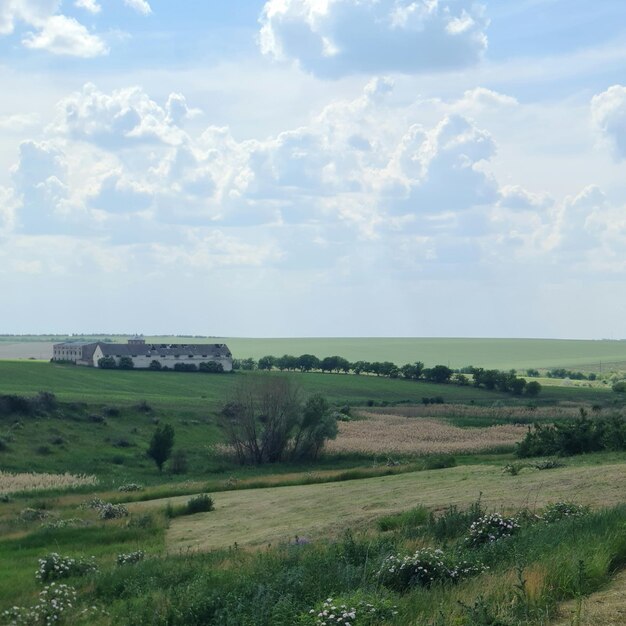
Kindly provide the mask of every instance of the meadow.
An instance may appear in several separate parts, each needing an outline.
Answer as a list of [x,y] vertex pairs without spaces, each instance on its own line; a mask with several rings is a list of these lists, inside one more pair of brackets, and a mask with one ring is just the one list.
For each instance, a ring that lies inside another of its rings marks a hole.
[[[613,451],[556,459],[516,459],[513,450],[530,423],[570,423],[582,414],[610,416],[624,412],[624,398],[603,388],[553,386],[532,399],[480,389],[361,375],[240,372],[226,376],[168,372],[104,371],[33,361],[0,361],[0,392],[32,396],[43,390],[54,393],[59,403],[48,411],[0,416],[0,614],[0,624],[40,624],[52,613],[50,581],[67,585],[63,616],[48,624],[129,624],[267,626],[320,626],[326,600],[339,612],[343,603],[353,626],[497,626],[545,625],[584,617],[589,625],[608,624],[583,607],[583,598],[601,597],[618,612],[617,574],[626,561],[624,494],[626,490],[626,452]],[[240,467],[234,460],[217,417],[220,409],[242,383],[280,376],[291,378],[306,395],[321,393],[335,410],[346,410],[336,440],[330,441],[319,459]],[[161,474],[145,453],[155,427],[167,423],[175,428],[175,451],[184,452],[185,468],[168,463]],[[512,519],[513,536],[470,546],[471,528],[492,513]],[[389,572],[389,563],[420,563],[438,573],[433,581]],[[200,494],[211,494],[215,509],[197,513],[187,504]],[[444,404],[423,404],[422,398],[443,397]]]

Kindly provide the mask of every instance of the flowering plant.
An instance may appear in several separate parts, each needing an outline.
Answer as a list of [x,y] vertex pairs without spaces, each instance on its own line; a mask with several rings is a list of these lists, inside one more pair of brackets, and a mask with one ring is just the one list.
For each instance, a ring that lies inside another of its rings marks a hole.
[[128,483],[130,484],[125,484],[121,485],[118,487],[118,491],[122,492],[126,492],[139,491],[143,489],[143,486],[139,484],[135,483]]
[[63,619],[74,606],[77,598],[76,590],[72,587],[64,584],[57,584],[53,582],[40,592],[37,604],[31,607],[22,607],[14,606],[2,613],[2,621],[13,626],[40,625],[49,626],[61,623]]
[[133,564],[138,562],[144,559],[145,553],[141,550],[129,553],[121,553],[117,555],[116,561],[118,566]]
[[58,553],[50,553],[39,560],[39,566],[36,572],[35,577],[41,582],[74,576],[82,576],[93,572],[97,572],[98,569],[94,558],[85,559],[59,555]]
[[369,602],[361,596],[361,600],[354,597],[335,600],[329,597],[302,617],[298,624],[317,626],[370,626],[381,624],[390,619],[398,613],[397,608],[388,599],[377,599],[369,598]]
[[473,547],[493,542],[505,537],[511,536],[520,528],[519,524],[512,518],[507,518],[498,513],[492,513],[481,517],[470,526],[469,535],[466,539],[466,542]]
[[566,518],[579,517],[586,516],[589,512],[589,508],[584,506],[568,502],[557,502],[548,505],[544,510],[542,517],[546,523],[554,523]]
[[417,551],[413,554],[402,557],[395,555],[390,555],[384,560],[377,576],[385,586],[398,591],[404,591],[415,586],[429,586],[437,582],[455,582],[471,576],[479,574],[486,569],[482,564],[465,561],[458,561],[445,555],[442,550],[425,548]]

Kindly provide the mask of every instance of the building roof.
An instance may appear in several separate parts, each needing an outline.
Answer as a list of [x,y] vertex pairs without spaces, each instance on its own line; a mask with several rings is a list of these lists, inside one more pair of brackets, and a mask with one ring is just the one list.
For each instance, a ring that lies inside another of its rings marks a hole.
[[231,352],[225,344],[130,344],[100,343],[98,344],[104,356],[115,356],[119,357],[124,356],[153,356],[157,359],[159,356],[200,357],[212,358],[221,357],[232,357]]

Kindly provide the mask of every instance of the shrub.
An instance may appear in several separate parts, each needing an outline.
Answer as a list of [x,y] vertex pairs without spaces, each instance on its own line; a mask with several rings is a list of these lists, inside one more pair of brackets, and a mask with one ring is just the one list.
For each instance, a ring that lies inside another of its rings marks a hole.
[[351,626],[372,626],[391,621],[398,612],[396,606],[388,599],[381,599],[361,594],[355,594],[344,598],[334,599],[330,597],[317,605],[306,614],[301,616],[297,624],[316,626],[334,626],[338,625]]
[[45,519],[50,516],[48,512],[44,510],[40,509],[32,508],[25,508],[20,512],[19,516],[19,520],[23,522],[27,522],[40,521]]
[[44,456],[51,455],[52,451],[50,447],[46,445],[40,445],[35,450],[37,454]]
[[102,357],[98,360],[98,368],[103,369],[117,369],[117,364],[114,357],[110,356]]
[[399,592],[404,592],[415,586],[423,586],[427,587],[440,582],[457,582],[465,578],[482,573],[485,568],[482,564],[465,561],[458,561],[452,557],[445,555],[442,550],[426,548],[417,550],[414,554],[402,557],[395,555],[390,555],[384,560],[378,573],[378,578],[384,586]]
[[147,368],[154,371],[158,371],[162,369],[162,364],[157,360],[152,360]]
[[209,362],[201,362],[199,365],[199,371],[206,373],[223,373],[224,371],[223,365],[220,363],[211,361]]
[[118,504],[104,503],[99,509],[99,518],[103,520],[119,519],[125,517],[129,516],[129,511],[124,505]]
[[93,414],[88,416],[89,421],[93,422],[94,423],[101,423],[101,424],[105,423],[105,419],[102,415]]
[[93,557],[88,559],[63,556],[57,553],[50,553],[39,560],[39,566],[35,575],[38,580],[43,582],[76,576],[81,576],[97,572],[98,568]]
[[465,542],[472,547],[476,547],[499,540],[499,539],[513,535],[519,528],[519,524],[512,518],[506,518],[498,513],[491,513],[480,518],[471,525],[469,529],[469,534]]
[[176,363],[174,366],[174,370],[177,371],[190,372],[194,372],[198,369],[196,365],[192,363]]
[[7,441],[3,438],[0,437],[0,452],[3,452],[8,450],[9,448]]
[[130,492],[139,491],[143,489],[143,486],[139,484],[135,483],[128,483],[130,484],[125,484],[121,485],[118,487],[118,491],[123,492]]
[[456,460],[453,455],[445,454],[440,455],[425,457],[424,464],[424,470],[429,470],[442,469],[456,466]]
[[195,497],[189,499],[186,505],[187,514],[195,514],[195,513],[211,511],[214,509],[214,503],[212,498],[207,494],[202,494]]
[[546,523],[554,523],[567,518],[582,517],[589,514],[589,508],[584,506],[568,502],[557,502],[548,505],[543,511],[542,518]]
[[121,413],[120,409],[118,407],[114,406],[111,406],[104,408],[103,412],[108,416],[111,417],[118,417]]
[[626,381],[619,381],[612,385],[612,390],[617,393],[626,393]]
[[469,509],[463,511],[458,509],[457,505],[452,505],[446,508],[441,514],[437,515],[431,513],[428,524],[428,532],[436,539],[441,541],[457,537],[465,533],[468,527],[477,520],[481,518],[484,514],[480,499],[479,499],[471,505]]
[[48,626],[61,622],[62,616],[67,617],[76,605],[77,593],[73,587],[63,584],[52,583],[44,588],[39,594],[38,603],[30,607],[21,607],[15,606],[3,612],[1,616],[3,622],[13,625],[43,625]]
[[116,562],[118,566],[134,564],[144,559],[145,554],[142,550],[138,550],[130,553],[122,553],[117,555]]
[[534,467],[539,470],[546,470],[558,468],[566,466],[565,464],[555,459],[546,459],[535,464]]

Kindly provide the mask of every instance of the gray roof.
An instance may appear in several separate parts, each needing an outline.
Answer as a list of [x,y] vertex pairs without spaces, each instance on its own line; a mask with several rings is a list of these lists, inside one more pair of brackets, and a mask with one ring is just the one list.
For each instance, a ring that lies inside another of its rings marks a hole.
[[108,343],[98,343],[99,346],[104,356],[154,356],[155,358],[161,356],[173,356],[186,357],[190,356],[211,358],[224,357],[228,358],[232,356],[230,351],[225,344],[149,344],[151,343],[133,345]]

